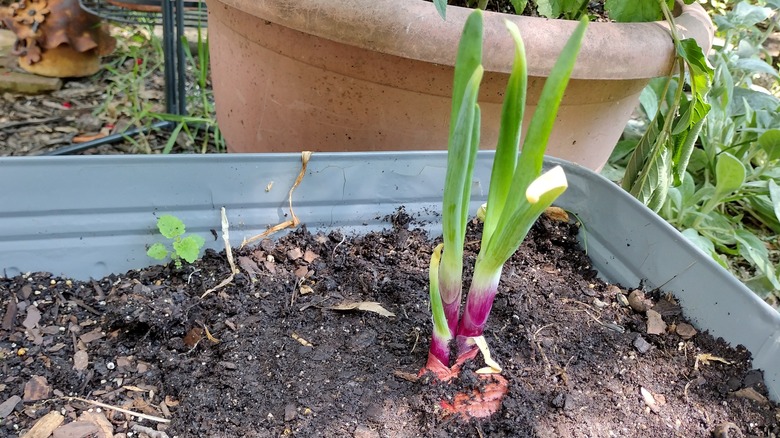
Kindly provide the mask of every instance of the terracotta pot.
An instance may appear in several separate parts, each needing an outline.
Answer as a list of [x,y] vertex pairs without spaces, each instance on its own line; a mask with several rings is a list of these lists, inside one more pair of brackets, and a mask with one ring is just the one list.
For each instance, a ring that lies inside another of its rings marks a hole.
[[[446,148],[454,60],[460,33],[470,9],[449,7],[444,22],[431,3],[420,0],[385,2],[373,0],[343,0],[336,2],[316,0],[208,0],[212,76],[219,123],[231,152],[419,150]],[[597,170],[605,163],[649,79],[665,75],[671,68],[673,48],[666,23],[592,23],[588,30],[547,152]],[[577,22],[526,17],[487,12],[485,16],[484,64],[486,69],[480,96],[483,117],[482,148],[495,147],[503,92],[512,63],[513,44],[502,22],[505,18],[517,23],[525,40],[530,74],[527,115],[533,110],[545,78]],[[677,21],[685,37],[694,37],[706,51],[710,48],[713,31],[710,19],[700,5],[681,6]]]

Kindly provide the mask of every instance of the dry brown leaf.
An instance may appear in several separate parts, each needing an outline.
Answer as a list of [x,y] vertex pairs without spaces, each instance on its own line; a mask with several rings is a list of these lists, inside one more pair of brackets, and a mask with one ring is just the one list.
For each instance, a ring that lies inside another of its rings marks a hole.
[[38,420],[33,427],[22,436],[22,438],[47,438],[51,436],[55,429],[57,429],[64,421],[64,416],[56,411],[52,411]]
[[93,141],[105,137],[109,134],[107,133],[100,132],[95,134],[84,134],[76,136],[71,139],[71,142],[75,144],[83,143]]
[[360,310],[364,311],[373,312],[381,315],[387,317],[393,317],[396,315],[386,310],[377,302],[354,302],[350,303],[344,303],[332,306],[326,307],[324,308],[331,310],[337,310],[341,311],[352,310]]
[[203,329],[199,327],[194,327],[187,333],[183,339],[183,341],[187,346],[191,348],[198,344],[202,338],[204,333]]
[[666,332],[667,326],[663,319],[659,313],[651,309],[646,311],[647,319],[647,334],[660,335]]
[[567,222],[569,221],[569,217],[567,212],[563,209],[559,207],[551,206],[546,208],[544,212],[545,216],[551,219],[556,221]]
[[708,365],[712,361],[720,362],[730,366],[733,363],[723,358],[707,353],[701,353],[696,356],[695,360],[694,369],[698,370],[699,363],[704,365]]
[[210,332],[207,327],[204,326],[205,333],[208,340],[215,344],[220,342],[219,339],[215,338]]

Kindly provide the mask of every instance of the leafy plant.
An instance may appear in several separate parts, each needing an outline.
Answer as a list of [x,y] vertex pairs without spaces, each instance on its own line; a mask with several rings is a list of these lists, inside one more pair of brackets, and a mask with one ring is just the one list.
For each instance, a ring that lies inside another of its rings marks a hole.
[[[173,128],[160,152],[166,154],[171,152],[177,143],[189,149],[200,142],[200,153],[207,153],[210,143],[220,152],[226,148],[217,124],[209,78],[209,63],[208,42],[199,26],[197,30],[197,52],[194,56],[190,50],[184,51],[189,70],[195,72],[194,77],[188,80],[193,85],[186,95],[188,115],[171,114],[165,113],[160,101],[163,96],[155,90],[150,90],[148,86],[156,78],[163,77],[163,50],[160,40],[154,33],[151,27],[138,26],[118,29],[124,34],[113,56],[113,61],[106,65],[109,84],[106,91],[107,99],[96,111],[111,123],[124,119],[127,125],[139,127],[150,126],[161,121],[173,122]],[[142,153],[152,153],[152,146],[145,134],[126,138]],[[185,47],[189,47],[188,41],[182,41]]]
[[[604,0],[604,10],[612,20],[619,22],[640,22],[657,21],[663,19],[662,2],[669,8],[673,8],[675,0]],[[590,0],[509,0],[517,14],[522,14],[528,7],[545,18],[578,20],[586,15]],[[446,5],[454,2],[451,0],[432,0],[443,19],[446,17]],[[473,8],[486,9],[488,0],[465,0],[466,5]],[[685,4],[691,4],[695,0],[685,0]]]
[[[669,22],[676,53],[672,71],[656,96],[648,98],[647,93],[643,97],[643,104],[645,109],[653,118],[646,131],[637,144],[626,167],[621,186],[656,212],[664,204],[671,183],[679,184],[685,172],[697,138],[703,126],[705,117],[710,109],[706,95],[709,89],[713,73],[701,49],[693,39],[680,39],[670,11],[666,4],[660,2],[664,14]],[[685,85],[690,87],[690,94],[684,93]]]
[[[500,131],[492,171],[480,250],[462,316],[460,312],[462,288],[463,251],[468,213],[473,167],[480,138],[480,112],[477,97],[482,76],[482,13],[478,10],[470,15],[464,27],[456,61],[446,175],[442,211],[443,244],[437,247],[432,256],[430,268],[430,295],[434,329],[427,363],[424,370],[433,371],[442,381],[451,378],[454,370],[450,366],[450,342],[456,341],[455,370],[464,362],[476,356],[478,345],[485,345],[483,332],[497,291],[503,265],[516,250],[537,218],[567,187],[566,177],[559,166],[542,174],[543,156],[562,97],[572,71],[587,25],[587,19],[581,22],[565,46],[546,83],[531,121],[519,157],[518,150],[526,96],[527,72],[524,46],[518,28],[508,21],[506,25],[515,43],[515,59],[508,83],[502,110]],[[486,361],[495,373],[497,365],[484,353]]]
[[172,215],[163,215],[158,218],[157,225],[160,234],[171,241],[171,250],[165,244],[159,242],[152,245],[147,251],[147,255],[157,260],[163,260],[170,256],[178,270],[182,267],[182,259],[192,264],[198,257],[205,241],[201,236],[193,234],[184,237],[185,231],[185,225],[180,219]]
[[[740,1],[724,14],[713,17],[723,42],[715,47],[710,59],[714,69],[713,87],[709,94],[710,111],[703,120],[698,143],[692,148],[687,168],[676,183],[668,182],[668,197],[658,206],[659,214],[676,227],[690,240],[719,263],[730,270],[761,296],[776,305],[780,283],[776,266],[780,257],[778,238],[780,230],[780,151],[780,99],[758,86],[757,81],[767,85],[778,84],[778,72],[765,61],[762,44],[775,28],[777,11]],[[662,86],[656,81],[646,91],[641,102],[645,113],[652,113],[658,100],[663,101]],[[613,167],[626,163],[617,149],[611,160]]]

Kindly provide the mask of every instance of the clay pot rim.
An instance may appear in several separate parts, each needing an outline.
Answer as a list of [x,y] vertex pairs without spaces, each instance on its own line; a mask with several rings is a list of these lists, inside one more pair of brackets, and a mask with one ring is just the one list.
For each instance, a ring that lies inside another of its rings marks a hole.
[[[457,7],[447,7],[447,21],[442,20],[432,3],[421,0],[407,0],[392,2],[369,0],[344,0],[334,1],[312,0],[208,0],[209,8],[222,7],[221,3],[270,22],[341,43],[402,57],[453,66],[460,31],[471,9]],[[642,23],[590,23],[572,78],[580,79],[643,79],[663,76],[669,73],[674,58],[668,23],[661,21]],[[484,16],[485,38],[483,61],[486,70],[507,73],[511,71],[513,44],[502,20],[508,19],[518,24],[526,46],[529,76],[546,76],[577,22],[486,12]],[[714,31],[712,23],[704,9],[696,3],[687,5],[677,0],[680,13],[676,18],[681,37],[693,37],[706,52],[710,49]]]

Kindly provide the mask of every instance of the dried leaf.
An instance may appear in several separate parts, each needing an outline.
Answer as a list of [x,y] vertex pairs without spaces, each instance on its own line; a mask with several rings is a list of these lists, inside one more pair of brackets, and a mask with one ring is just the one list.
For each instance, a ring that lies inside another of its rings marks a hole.
[[0,327],[4,330],[10,331],[14,327],[16,312],[17,314],[17,305],[15,300],[11,299],[8,302],[4,316],[2,320],[2,324]]
[[701,353],[696,356],[695,360],[694,369],[698,370],[699,363],[705,365],[709,365],[710,361],[715,361],[723,363],[727,365],[733,364],[733,363],[723,358],[706,353]]
[[665,333],[667,326],[659,313],[651,309],[646,311],[647,319],[647,334],[660,335]]
[[352,303],[344,303],[328,307],[325,309],[342,311],[351,310],[359,310],[372,312],[377,313],[383,316],[388,317],[393,317],[396,315],[384,309],[378,302],[354,302]]
[[295,270],[294,275],[298,278],[304,278],[309,272],[308,268],[305,266],[300,266]]
[[186,334],[183,340],[186,345],[191,348],[197,345],[203,337],[204,331],[201,327],[194,327]]
[[552,220],[563,222],[568,222],[569,218],[568,213],[563,209],[559,207],[551,206],[544,210],[545,216]]
[[204,327],[205,333],[208,340],[215,344],[220,342],[219,339],[215,338],[210,332],[207,327]]

